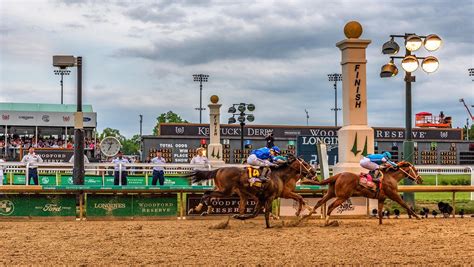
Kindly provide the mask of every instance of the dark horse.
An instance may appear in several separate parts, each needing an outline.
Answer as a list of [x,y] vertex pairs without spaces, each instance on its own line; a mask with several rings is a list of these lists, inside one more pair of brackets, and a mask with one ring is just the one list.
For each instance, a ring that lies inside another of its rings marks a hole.
[[398,184],[401,179],[407,177],[413,180],[418,184],[422,184],[422,179],[412,164],[408,162],[402,161],[395,167],[389,165],[388,167],[382,169],[381,171],[383,175],[381,179],[381,186],[379,191],[373,191],[364,187],[359,184],[359,175],[349,172],[345,172],[332,176],[327,179],[322,181],[306,180],[302,182],[303,184],[322,185],[329,185],[327,193],[323,197],[315,206],[310,214],[305,216],[304,218],[308,218],[315,210],[332,198],[336,196],[336,200],[328,207],[326,221],[326,225],[328,225],[331,212],[349,198],[355,196],[361,196],[378,200],[378,208],[379,224],[382,224],[382,211],[385,199],[387,198],[391,199],[399,204],[407,210],[408,214],[415,216],[418,219],[420,219],[410,207],[403,201],[398,192]]
[[[215,179],[215,190],[206,192],[202,198],[200,204],[190,211],[200,211],[204,204],[210,206],[210,199],[230,196],[234,193],[238,194],[240,198],[239,213],[235,218],[243,220],[256,217],[263,206],[265,210],[266,227],[269,228],[269,219],[272,201],[279,197],[295,199],[300,204],[297,213],[298,217],[302,209],[306,205],[303,198],[294,192],[298,180],[304,177],[316,176],[316,172],[308,163],[299,158],[289,155],[288,162],[276,167],[271,167],[270,179],[262,185],[262,189],[250,186],[247,168],[235,167],[225,167],[210,171],[205,171],[197,170],[187,176],[193,178],[193,182],[198,182],[211,179]],[[245,215],[245,209],[248,198],[254,199],[257,203],[253,214]]]

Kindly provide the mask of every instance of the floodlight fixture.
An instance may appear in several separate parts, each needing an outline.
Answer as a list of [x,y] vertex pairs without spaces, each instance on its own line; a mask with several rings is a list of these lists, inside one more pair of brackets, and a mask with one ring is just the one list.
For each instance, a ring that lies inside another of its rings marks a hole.
[[391,40],[390,40],[383,44],[382,49],[382,53],[384,54],[388,54],[393,55],[398,53],[400,48],[398,44],[394,41],[394,37],[392,37]]
[[437,70],[439,66],[439,62],[437,58],[433,56],[428,56],[423,60],[421,65],[423,70],[428,73],[432,73],[436,71]]
[[435,51],[440,48],[441,44],[442,46],[442,41],[440,37],[438,35],[434,34],[429,34],[431,35],[426,36],[424,40],[424,44],[425,48],[429,51]]
[[402,68],[407,72],[411,72],[409,73],[416,71],[419,65],[418,59],[413,55],[409,55],[402,59]]
[[422,39],[418,36],[413,34],[406,37],[405,41],[405,45],[406,49],[412,52],[418,50],[422,45],[423,44]]

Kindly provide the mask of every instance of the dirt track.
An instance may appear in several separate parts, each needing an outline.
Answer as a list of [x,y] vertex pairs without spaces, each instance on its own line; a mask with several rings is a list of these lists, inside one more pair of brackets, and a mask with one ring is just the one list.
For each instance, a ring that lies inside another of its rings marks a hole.
[[313,221],[298,227],[281,227],[281,221],[271,221],[276,227],[268,230],[263,228],[264,221],[258,219],[246,222],[231,220],[230,228],[217,230],[207,228],[222,221],[213,220],[163,221],[39,222],[0,222],[0,231],[2,235],[0,246],[0,265],[37,264],[44,265],[61,264],[88,265],[107,264],[122,264],[127,265],[150,264],[226,265],[233,264],[254,265],[258,264],[271,265],[295,264],[300,265],[330,264],[468,264],[474,262],[474,218],[456,219],[436,219],[420,220],[394,219],[386,220],[384,225],[378,226],[375,219],[339,220],[340,227],[322,227],[323,221],[319,220]]

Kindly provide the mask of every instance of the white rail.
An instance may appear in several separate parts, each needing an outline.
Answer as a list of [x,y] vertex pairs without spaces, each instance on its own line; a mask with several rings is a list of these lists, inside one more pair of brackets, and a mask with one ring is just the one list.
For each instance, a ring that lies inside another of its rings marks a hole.
[[[118,169],[120,177],[123,167],[131,174],[136,173],[149,174],[153,172],[153,167],[162,167],[166,175],[175,174],[186,174],[197,169],[211,170],[221,167],[244,167],[249,165],[237,164],[213,165],[209,164],[204,165],[190,164],[162,164],[140,163],[133,163],[128,164],[119,164]],[[474,174],[472,166],[454,166],[432,165],[417,165],[416,167],[419,173],[422,174],[436,175],[435,183],[438,185],[438,175],[446,175],[465,174],[471,176],[471,185],[474,185]],[[72,174],[73,163],[42,163],[34,165],[43,173],[57,173]],[[105,172],[114,171],[116,166],[112,163],[90,163],[85,165],[85,172],[103,176],[103,186],[105,181]],[[6,162],[4,163],[0,163],[0,169],[7,173],[13,173],[24,172],[27,178],[30,165],[18,162]],[[209,180],[205,185],[214,185],[213,180]],[[474,200],[474,193],[471,193],[471,200]],[[121,185],[122,179],[119,179],[119,185]],[[25,184],[28,185],[28,179],[24,179],[26,180]],[[11,184],[13,179],[9,180]]]

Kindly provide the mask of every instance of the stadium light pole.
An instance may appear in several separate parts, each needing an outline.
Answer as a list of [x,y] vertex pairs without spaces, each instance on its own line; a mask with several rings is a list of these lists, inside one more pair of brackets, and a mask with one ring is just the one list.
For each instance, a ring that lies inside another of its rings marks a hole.
[[[253,114],[246,113],[246,110],[253,112],[255,109],[255,105],[251,104],[241,103],[237,104],[234,104],[229,108],[228,113],[232,113],[232,117],[229,118],[228,123],[231,124],[235,123],[238,121],[240,122],[241,130],[240,134],[241,138],[241,153],[240,157],[242,161],[244,157],[244,129],[245,123],[246,121],[251,122],[253,122],[255,118]],[[235,116],[239,116],[238,117],[236,121]],[[237,105],[237,110],[236,108]]]
[[63,77],[64,75],[68,76],[70,74],[70,70],[60,68],[59,70],[54,70],[55,75],[60,75],[61,77],[60,81],[61,93],[61,104],[64,104],[63,99]]
[[82,57],[76,57],[69,55],[54,55],[53,58],[53,66],[61,69],[65,69],[69,67],[77,67],[77,108],[74,117],[74,156],[73,179],[73,183],[76,185],[84,185],[84,139],[83,120],[82,97]]
[[334,110],[335,114],[335,124],[336,128],[338,126],[337,117],[337,112],[342,109],[338,108],[337,97],[337,83],[338,81],[342,81],[342,74],[334,73],[332,74],[328,74],[328,80],[334,82],[335,100],[335,106],[330,110]]
[[202,123],[202,111],[206,109],[202,107],[202,83],[204,82],[208,82],[209,75],[203,74],[194,74],[193,77],[194,82],[199,82],[200,84],[200,107],[194,109],[199,110],[200,114],[199,124],[200,123]]
[[[413,33],[406,33],[403,35],[390,35],[390,40],[383,44],[382,49],[382,53],[388,55],[394,55],[398,53],[400,47],[394,40],[394,38],[403,38],[405,45],[405,56],[390,56],[390,62],[382,66],[380,74],[380,78],[388,78],[398,75],[398,69],[394,63],[394,59],[402,59],[401,63],[402,67],[405,72],[405,117],[406,126],[405,139],[403,145],[403,160],[413,163],[414,146],[412,128],[412,89],[411,84],[416,81],[412,73],[418,69],[419,64],[419,60],[423,60],[421,66],[424,71],[428,73],[433,73],[439,68],[439,61],[434,56],[422,57],[418,57],[411,52],[416,51],[423,46],[430,52],[435,51],[440,47],[442,42],[440,37],[434,34],[423,36],[419,36]],[[404,200],[414,208],[414,193],[404,193]],[[412,180],[405,178],[403,183],[409,185],[413,184]]]
[[309,126],[309,114],[307,110],[305,108],[306,118],[307,126]]
[[[469,75],[470,77],[474,76],[474,68],[470,68],[468,69]],[[472,81],[474,81],[473,79]]]

